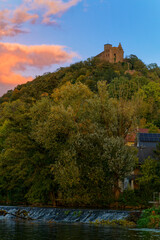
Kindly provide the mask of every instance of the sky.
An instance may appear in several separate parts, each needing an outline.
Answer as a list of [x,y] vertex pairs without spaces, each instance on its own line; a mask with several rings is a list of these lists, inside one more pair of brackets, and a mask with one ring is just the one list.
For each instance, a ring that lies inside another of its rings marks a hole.
[[160,33],[159,29],[160,23],[160,0],[1,0],[0,3],[0,96],[10,89],[14,89],[16,85],[25,83],[34,79],[36,75],[40,75],[46,72],[53,72],[58,68],[64,66],[68,66],[72,63],[85,60],[98,54],[103,51],[104,44],[109,43],[117,47],[120,41],[126,55],[134,54],[140,58],[145,64],[154,63],[160,64]]

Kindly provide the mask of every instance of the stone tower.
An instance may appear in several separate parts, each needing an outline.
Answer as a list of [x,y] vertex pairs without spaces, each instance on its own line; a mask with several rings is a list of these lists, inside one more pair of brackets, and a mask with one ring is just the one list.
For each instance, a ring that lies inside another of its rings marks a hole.
[[104,51],[97,55],[96,57],[100,58],[102,60],[109,61],[107,62],[114,63],[123,62],[123,59],[124,53],[123,49],[120,42],[118,47],[112,47],[112,45],[110,44],[105,44],[104,47]]

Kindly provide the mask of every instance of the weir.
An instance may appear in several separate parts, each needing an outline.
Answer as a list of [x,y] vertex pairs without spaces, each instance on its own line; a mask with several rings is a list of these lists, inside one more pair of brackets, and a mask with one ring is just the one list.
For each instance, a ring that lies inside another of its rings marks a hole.
[[111,210],[102,210],[92,209],[94,210],[88,209],[72,209],[52,208],[46,208],[32,207],[28,207],[0,206],[0,211],[2,210],[6,211],[7,214],[4,216],[0,216],[0,220],[5,219],[13,219],[17,213],[17,211],[21,212],[25,212],[28,213],[28,217],[34,220],[39,221],[49,221],[67,223],[77,223],[75,222],[84,223],[95,222],[97,219],[98,221],[105,220],[119,220],[124,219],[128,217],[130,213],[129,211]]

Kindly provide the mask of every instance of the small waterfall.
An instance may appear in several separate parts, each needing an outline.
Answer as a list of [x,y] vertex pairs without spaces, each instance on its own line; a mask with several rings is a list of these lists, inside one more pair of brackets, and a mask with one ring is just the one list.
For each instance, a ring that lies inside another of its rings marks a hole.
[[4,206],[0,206],[0,211],[3,210],[9,213],[4,216],[0,216],[0,220],[3,219],[8,219],[15,218],[17,211],[22,212],[22,211],[26,211],[31,219],[39,221],[46,221],[72,223],[78,222],[83,223],[95,222],[96,220],[100,221],[101,220],[119,220],[127,218],[130,212],[129,211],[109,210],[99,210],[93,209],[95,210],[81,209],[72,209],[52,208],[48,208],[28,207],[20,207]]

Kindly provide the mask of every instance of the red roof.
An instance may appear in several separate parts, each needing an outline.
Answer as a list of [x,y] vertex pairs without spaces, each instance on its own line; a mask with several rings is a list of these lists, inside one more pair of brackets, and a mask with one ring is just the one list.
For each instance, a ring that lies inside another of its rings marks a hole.
[[126,137],[126,141],[129,142],[135,142],[136,137],[136,133],[128,133],[128,135]]
[[148,133],[149,130],[147,129],[140,128],[136,130],[135,131],[135,132],[128,133],[127,138],[126,136],[126,141],[129,142],[135,142],[137,133]]
[[147,129],[139,128],[138,132],[141,133],[148,133],[149,131],[149,129]]

